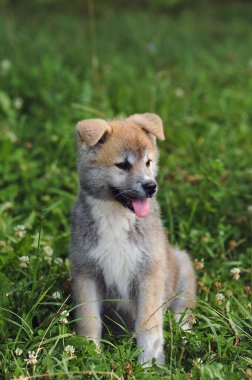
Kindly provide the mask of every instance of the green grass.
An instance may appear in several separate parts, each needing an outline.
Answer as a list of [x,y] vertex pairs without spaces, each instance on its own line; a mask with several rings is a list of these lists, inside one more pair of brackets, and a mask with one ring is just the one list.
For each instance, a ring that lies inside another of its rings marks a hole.
[[[26,10],[17,6],[3,8],[0,18],[0,123],[1,127],[0,140],[0,202],[0,377],[7,380],[17,377],[61,379],[106,378],[156,379],[249,379],[252,375],[251,261],[252,193],[252,7],[247,3],[231,3],[227,6],[208,6],[185,8],[178,13],[168,14],[139,9],[115,10],[107,8],[95,18],[86,15],[85,8],[73,13],[43,7]],[[70,211],[76,195],[77,183],[74,132],[75,123],[81,119],[100,116],[109,118],[147,111],[157,112],[165,122],[166,141],[160,144],[159,196],[163,221],[172,243],[189,250],[197,268],[198,304],[194,313],[196,322],[191,332],[182,332],[168,312],[165,323],[165,348],[167,365],[163,368],[153,363],[146,373],[136,359],[139,353],[131,333],[116,339],[107,332],[102,351],[74,333],[74,305],[70,297],[68,249]],[[27,365],[28,351],[36,351],[37,365]],[[69,344],[75,348],[74,357],[70,358],[65,349]],[[235,280],[231,272],[233,268],[241,269],[240,278]],[[62,310],[69,312],[68,323],[62,323]],[[217,302],[216,293],[223,293],[224,299]],[[19,357],[15,352],[19,347],[23,352]],[[53,297],[55,291],[60,292],[58,300]],[[29,263],[24,262],[23,256],[28,256]]]

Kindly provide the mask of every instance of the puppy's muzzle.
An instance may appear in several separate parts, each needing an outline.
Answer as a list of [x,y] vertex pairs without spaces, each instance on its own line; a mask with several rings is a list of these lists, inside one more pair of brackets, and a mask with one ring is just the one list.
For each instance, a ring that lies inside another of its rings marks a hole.
[[153,180],[148,180],[142,183],[142,187],[145,192],[147,197],[150,197],[154,195],[156,191],[157,187],[157,185],[155,181]]

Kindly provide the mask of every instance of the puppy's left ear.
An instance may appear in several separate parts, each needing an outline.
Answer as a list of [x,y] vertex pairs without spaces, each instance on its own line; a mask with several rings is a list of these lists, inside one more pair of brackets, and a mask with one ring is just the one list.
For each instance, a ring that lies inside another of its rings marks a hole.
[[142,114],[135,114],[129,117],[127,120],[136,124],[148,132],[156,137],[161,140],[165,139],[163,127],[163,123],[161,119],[157,114],[151,113],[146,113]]

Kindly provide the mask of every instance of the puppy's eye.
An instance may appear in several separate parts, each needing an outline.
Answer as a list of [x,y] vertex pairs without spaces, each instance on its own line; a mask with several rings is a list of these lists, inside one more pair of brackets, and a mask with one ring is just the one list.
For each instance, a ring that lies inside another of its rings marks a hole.
[[130,170],[132,166],[128,161],[123,161],[125,162],[122,162],[114,165],[117,167],[122,170],[128,171]]
[[150,159],[148,159],[147,163],[146,161],[146,166],[149,167],[152,160]]

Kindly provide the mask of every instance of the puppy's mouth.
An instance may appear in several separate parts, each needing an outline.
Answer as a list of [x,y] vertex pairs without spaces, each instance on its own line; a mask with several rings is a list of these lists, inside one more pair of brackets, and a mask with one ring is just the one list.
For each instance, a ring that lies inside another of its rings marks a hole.
[[150,207],[148,198],[140,198],[133,192],[127,191],[127,190],[122,192],[122,191],[114,187],[111,187],[112,192],[115,200],[116,200],[124,206],[133,212],[139,217],[142,218],[146,217],[149,213],[150,211]]

